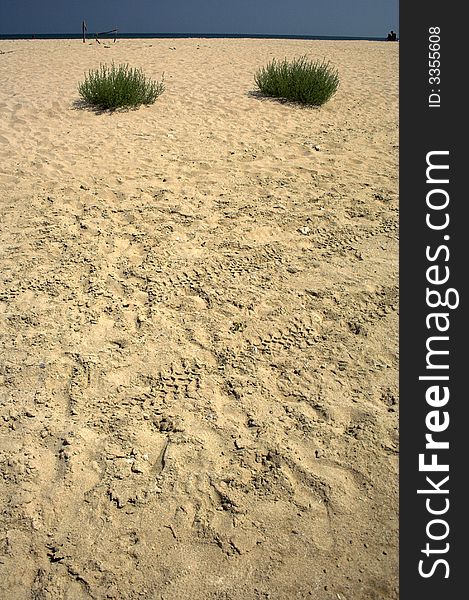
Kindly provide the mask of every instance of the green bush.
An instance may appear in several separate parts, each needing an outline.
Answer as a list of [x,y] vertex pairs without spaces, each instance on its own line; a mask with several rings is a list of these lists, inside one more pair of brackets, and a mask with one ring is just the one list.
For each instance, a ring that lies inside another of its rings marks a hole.
[[276,97],[309,105],[320,106],[332,97],[339,85],[339,78],[337,70],[330,66],[330,63],[325,61],[311,61],[305,55],[288,62],[285,58],[282,62],[274,60],[265,67],[261,68],[255,75],[255,82],[262,93],[268,96]]
[[112,63],[111,67],[102,64],[99,69],[89,71],[84,82],[80,84],[78,90],[82,99],[87,103],[103,109],[114,109],[122,107],[136,107],[142,104],[152,104],[164,90],[164,81],[158,82],[147,79],[141,70],[136,68],[131,68],[126,63],[116,66]]

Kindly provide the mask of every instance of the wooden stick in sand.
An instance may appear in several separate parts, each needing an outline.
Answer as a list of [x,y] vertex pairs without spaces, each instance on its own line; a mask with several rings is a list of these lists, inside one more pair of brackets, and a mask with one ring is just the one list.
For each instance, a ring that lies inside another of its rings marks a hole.
[[112,30],[96,33],[96,40],[99,44],[100,42],[97,36],[105,35],[113,33],[115,34],[114,41],[114,42],[116,41],[117,31],[118,31],[117,28]]

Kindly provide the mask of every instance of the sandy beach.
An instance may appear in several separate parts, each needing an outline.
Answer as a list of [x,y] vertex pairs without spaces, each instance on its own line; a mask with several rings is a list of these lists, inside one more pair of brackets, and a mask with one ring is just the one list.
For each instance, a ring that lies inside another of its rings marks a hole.
[[[74,40],[0,40],[0,504],[0,597],[11,600],[296,600],[397,600],[398,585],[398,44],[381,42],[236,39],[119,39],[116,43]],[[319,110],[263,98],[255,92],[254,72],[271,60],[303,56],[329,60],[338,70],[341,84],[336,95]],[[141,68],[149,78],[165,80],[166,90],[151,106],[124,112],[97,112],[80,106],[77,87],[88,70],[113,61]]]

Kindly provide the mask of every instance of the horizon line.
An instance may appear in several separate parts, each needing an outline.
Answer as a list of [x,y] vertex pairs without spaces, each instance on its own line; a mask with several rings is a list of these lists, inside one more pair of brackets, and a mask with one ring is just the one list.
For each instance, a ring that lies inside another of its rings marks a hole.
[[[382,36],[370,35],[331,35],[311,34],[303,33],[299,34],[295,33],[260,33],[240,32],[234,33],[224,32],[220,33],[212,32],[147,32],[119,31],[118,29],[116,37],[129,35],[136,36],[180,36],[195,37],[199,36],[236,37],[244,36],[249,37],[282,37],[306,39],[309,38],[324,38],[363,39],[385,39],[387,33]],[[33,31],[31,32],[12,32],[6,33],[0,32],[0,36],[4,37],[9,36],[55,36],[53,35],[65,36],[82,37],[82,32],[41,32]],[[93,32],[87,31],[87,38],[92,39],[101,32]]]

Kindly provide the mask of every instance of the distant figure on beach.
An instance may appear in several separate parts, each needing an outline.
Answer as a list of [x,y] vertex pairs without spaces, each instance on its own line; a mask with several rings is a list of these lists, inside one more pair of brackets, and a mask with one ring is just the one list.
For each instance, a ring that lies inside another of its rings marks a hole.
[[392,30],[391,30],[387,37],[387,41],[397,41],[397,34]]

